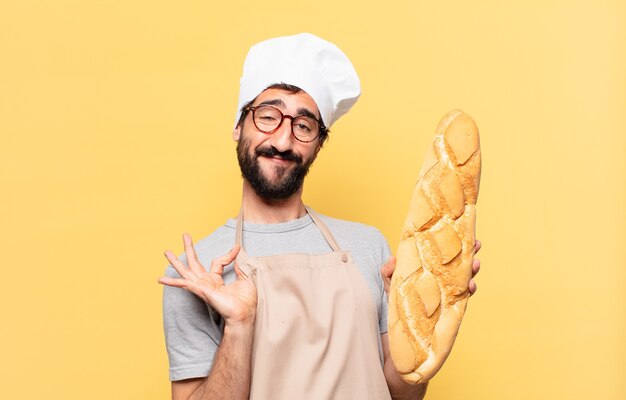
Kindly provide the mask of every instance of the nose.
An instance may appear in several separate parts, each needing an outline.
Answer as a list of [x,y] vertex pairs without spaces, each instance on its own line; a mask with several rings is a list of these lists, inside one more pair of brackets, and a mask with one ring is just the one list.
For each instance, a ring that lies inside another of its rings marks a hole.
[[281,124],[275,132],[271,135],[269,144],[277,150],[281,152],[291,150],[293,146],[293,142],[294,138],[292,132],[292,120],[290,116],[285,116]]

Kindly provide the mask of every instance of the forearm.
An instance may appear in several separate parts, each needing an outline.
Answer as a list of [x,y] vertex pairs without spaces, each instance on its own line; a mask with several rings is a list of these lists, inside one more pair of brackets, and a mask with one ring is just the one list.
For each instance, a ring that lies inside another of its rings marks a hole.
[[389,355],[385,358],[384,369],[384,373],[392,399],[395,400],[422,400],[425,396],[428,383],[413,385],[407,384],[400,376],[397,372],[392,360]]
[[226,326],[222,340],[219,347],[211,370],[208,376],[189,398],[189,400],[228,399],[239,400],[245,400],[249,398],[251,375],[251,359],[254,325],[239,325],[235,327]]

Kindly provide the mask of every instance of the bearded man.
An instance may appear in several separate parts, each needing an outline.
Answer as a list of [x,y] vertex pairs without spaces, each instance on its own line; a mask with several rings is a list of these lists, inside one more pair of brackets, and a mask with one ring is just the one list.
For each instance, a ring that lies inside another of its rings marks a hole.
[[159,282],[164,284],[163,314],[173,399],[406,399],[422,399],[427,385],[409,386],[400,379],[389,356],[386,292],[395,265],[384,237],[374,228],[317,214],[302,201],[304,179],[328,135],[331,125],[349,110],[360,96],[360,82],[352,65],[343,52],[334,45],[310,33],[267,40],[252,47],[245,61],[233,138],[237,143],[237,155],[243,178],[243,194],[240,214],[194,245],[188,234],[183,236],[185,255],[179,259],[170,251],[165,252],[170,264]]

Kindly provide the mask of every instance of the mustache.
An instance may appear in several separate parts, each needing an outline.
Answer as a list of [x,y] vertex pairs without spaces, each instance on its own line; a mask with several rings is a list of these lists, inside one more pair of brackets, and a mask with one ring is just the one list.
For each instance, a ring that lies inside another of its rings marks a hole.
[[303,163],[302,162],[302,157],[295,153],[289,150],[282,152],[279,151],[273,147],[270,146],[269,148],[257,148],[255,151],[256,156],[276,157],[277,156],[285,160],[290,161],[294,161],[299,164]]

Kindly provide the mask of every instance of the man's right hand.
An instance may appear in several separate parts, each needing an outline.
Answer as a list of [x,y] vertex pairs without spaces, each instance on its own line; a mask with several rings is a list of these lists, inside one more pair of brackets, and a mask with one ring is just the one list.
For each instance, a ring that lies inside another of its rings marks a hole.
[[183,288],[197,295],[212,307],[224,318],[226,326],[235,327],[239,325],[250,325],[254,323],[257,301],[256,285],[241,272],[235,263],[234,269],[237,275],[237,280],[225,286],[222,275],[225,266],[229,265],[236,257],[240,249],[240,245],[235,245],[227,254],[212,261],[209,272],[204,268],[199,261],[189,234],[183,234],[183,241],[189,267],[185,266],[175,255],[172,251],[167,250],[164,255],[170,263],[182,278],[161,277],[157,282],[173,287]]

